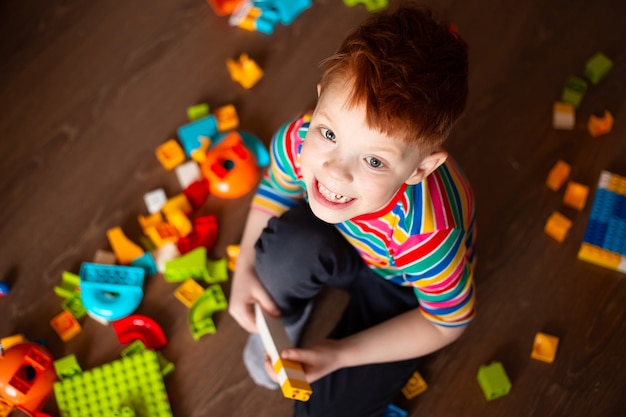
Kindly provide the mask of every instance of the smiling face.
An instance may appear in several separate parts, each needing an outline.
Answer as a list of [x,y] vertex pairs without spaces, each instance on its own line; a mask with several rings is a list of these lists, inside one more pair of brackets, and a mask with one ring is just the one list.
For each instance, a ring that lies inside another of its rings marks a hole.
[[433,153],[423,158],[418,150],[399,139],[390,137],[367,125],[364,105],[346,106],[351,91],[349,83],[337,81],[326,87],[318,100],[301,153],[301,172],[307,188],[311,209],[316,216],[329,223],[338,223],[361,215],[375,212],[383,208],[392,199],[403,184],[416,184],[445,161],[446,154],[442,152]]

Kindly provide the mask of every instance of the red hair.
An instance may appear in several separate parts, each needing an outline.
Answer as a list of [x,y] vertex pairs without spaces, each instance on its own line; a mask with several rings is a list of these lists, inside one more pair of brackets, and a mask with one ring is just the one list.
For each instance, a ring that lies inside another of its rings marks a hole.
[[364,104],[366,109],[366,121],[369,127],[377,129],[384,134],[400,138],[407,142],[432,151],[441,145],[464,110],[468,92],[468,45],[450,27],[435,20],[430,10],[412,5],[405,5],[371,15],[342,42],[336,53],[322,62],[324,70],[320,84],[322,93],[327,86],[339,81],[347,82],[352,90],[347,105],[351,107]]

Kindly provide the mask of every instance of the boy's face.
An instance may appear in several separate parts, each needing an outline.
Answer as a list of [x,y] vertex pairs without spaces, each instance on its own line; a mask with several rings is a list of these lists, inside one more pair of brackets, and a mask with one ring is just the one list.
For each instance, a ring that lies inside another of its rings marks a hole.
[[401,140],[390,137],[368,127],[365,118],[365,108],[362,104],[349,109],[345,105],[350,93],[350,86],[336,82],[329,85],[320,96],[309,127],[301,152],[301,170],[306,186],[312,211],[319,218],[329,223],[337,223],[382,209],[395,195],[403,183],[416,184],[445,161],[446,154],[442,152],[434,153],[422,159],[418,151]]

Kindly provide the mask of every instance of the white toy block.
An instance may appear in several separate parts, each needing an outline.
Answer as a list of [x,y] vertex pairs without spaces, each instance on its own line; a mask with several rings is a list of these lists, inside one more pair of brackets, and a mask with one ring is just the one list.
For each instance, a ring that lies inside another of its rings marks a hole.
[[192,160],[190,160],[180,165],[175,168],[175,172],[180,185],[182,189],[184,189],[194,182],[202,179],[202,175],[198,163]]
[[168,199],[164,189],[160,188],[149,192],[144,195],[144,201],[146,205],[147,209],[150,214],[153,214],[161,210],[161,209]]

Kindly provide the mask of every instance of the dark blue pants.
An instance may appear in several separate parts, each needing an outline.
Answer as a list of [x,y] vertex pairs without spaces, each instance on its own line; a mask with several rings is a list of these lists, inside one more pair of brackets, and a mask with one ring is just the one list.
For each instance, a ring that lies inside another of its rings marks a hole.
[[[260,279],[282,312],[283,321],[287,324],[298,320],[308,302],[318,294],[324,285],[347,290],[350,295],[350,300],[337,325],[328,338],[339,339],[375,325],[418,306],[416,297],[411,287],[402,287],[384,280],[368,268],[355,250],[333,226],[320,220],[314,216],[308,205],[303,203],[290,210],[280,217],[271,219],[256,244],[256,267]],[[391,403],[415,370],[418,359],[343,368],[311,384],[313,392],[309,402],[295,402],[294,417],[381,417],[387,405]],[[387,340],[380,343],[391,345],[395,340]]]

